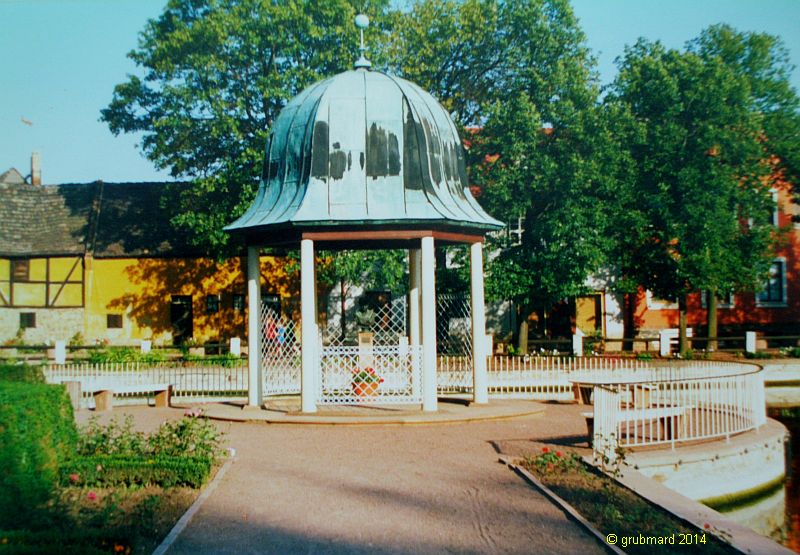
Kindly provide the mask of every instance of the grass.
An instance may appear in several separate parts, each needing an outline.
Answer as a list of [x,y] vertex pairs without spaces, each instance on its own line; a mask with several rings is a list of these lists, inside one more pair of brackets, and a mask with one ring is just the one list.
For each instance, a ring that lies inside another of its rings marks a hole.
[[[616,534],[619,539],[617,546],[623,548],[622,537],[675,537],[675,545],[646,545],[628,544],[624,551],[631,554],[690,553],[731,554],[738,552],[705,530],[700,530],[647,501],[585,463],[578,454],[571,452],[565,453],[546,447],[541,454],[523,459],[522,465],[555,493],[571,505],[604,535]],[[691,545],[679,545],[680,539],[693,541]]]

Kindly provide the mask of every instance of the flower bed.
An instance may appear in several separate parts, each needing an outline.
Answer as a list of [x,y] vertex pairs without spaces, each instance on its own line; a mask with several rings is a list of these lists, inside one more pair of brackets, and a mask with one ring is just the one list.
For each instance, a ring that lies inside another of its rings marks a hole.
[[[623,548],[621,542],[622,536],[639,538],[670,537],[675,535],[676,541],[674,545],[628,543],[623,550],[628,553],[654,554],[691,553],[733,554],[738,552],[706,530],[700,530],[691,526],[662,509],[650,503],[585,463],[578,454],[544,446],[539,454],[525,458],[520,465],[535,476],[548,488],[571,505],[604,535],[616,534],[618,540],[617,547]],[[686,545],[679,544],[681,538],[691,537],[693,543]]]

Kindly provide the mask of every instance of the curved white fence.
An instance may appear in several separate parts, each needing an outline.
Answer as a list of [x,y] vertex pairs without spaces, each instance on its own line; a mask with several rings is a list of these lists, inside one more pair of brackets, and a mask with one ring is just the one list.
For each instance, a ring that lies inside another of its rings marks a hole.
[[766,408],[763,375],[759,366],[740,363],[703,362],[697,363],[658,365],[632,372],[604,373],[574,373],[569,380],[582,388],[592,387],[593,413],[586,415],[592,434],[594,452],[608,460],[615,460],[619,448],[681,443],[718,438],[728,438],[732,435],[760,428],[766,421]]

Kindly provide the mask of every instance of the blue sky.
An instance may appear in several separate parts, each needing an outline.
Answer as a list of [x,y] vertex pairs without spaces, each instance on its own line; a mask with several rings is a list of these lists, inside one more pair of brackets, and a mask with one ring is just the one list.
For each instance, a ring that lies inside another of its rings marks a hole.
[[[166,0],[0,0],[0,69],[2,73],[0,89],[0,173],[13,166],[27,175],[31,151],[39,151],[42,158],[42,174],[44,183],[86,182],[101,179],[107,182],[161,180],[169,178],[167,172],[157,170],[136,149],[137,136],[113,136],[105,124],[99,122],[99,111],[110,102],[114,85],[121,82],[137,69],[124,55],[136,46],[137,36],[147,20],[160,14]],[[800,64],[800,0],[573,0],[573,6],[598,60],[602,82],[609,82],[615,75],[614,59],[640,36],[660,41],[677,49],[711,23],[725,22],[741,30],[763,31],[782,36],[795,66]],[[794,70],[793,85],[800,90],[800,74]]]

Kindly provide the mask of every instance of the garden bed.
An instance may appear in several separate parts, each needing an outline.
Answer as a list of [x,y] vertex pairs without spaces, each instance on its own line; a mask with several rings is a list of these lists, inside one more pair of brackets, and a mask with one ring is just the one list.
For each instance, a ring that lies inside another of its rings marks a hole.
[[543,447],[540,454],[524,458],[519,464],[543,485],[573,508],[598,530],[602,537],[615,536],[613,544],[627,553],[657,554],[688,553],[734,554],[739,552],[712,534],[712,530],[699,529],[652,504],[587,464],[574,452],[565,452],[549,447]]

